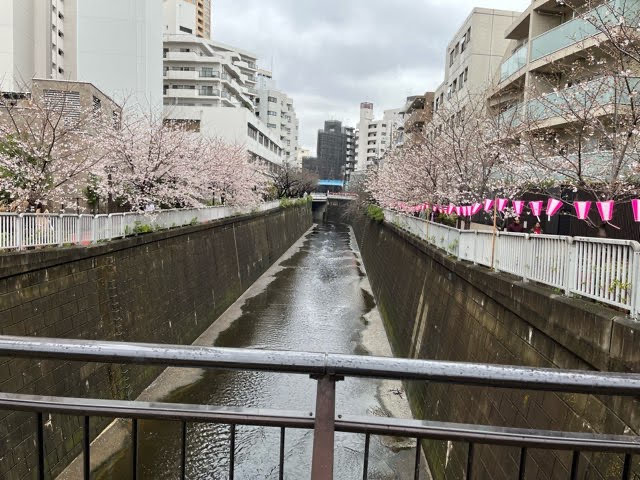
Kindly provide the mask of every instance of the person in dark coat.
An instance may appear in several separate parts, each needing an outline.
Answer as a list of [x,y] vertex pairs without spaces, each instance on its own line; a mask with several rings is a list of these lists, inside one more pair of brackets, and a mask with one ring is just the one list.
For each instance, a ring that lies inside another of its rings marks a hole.
[[518,233],[522,233],[524,232],[524,228],[521,223],[520,218],[521,217],[515,217],[513,222],[507,227],[507,231],[509,232]]

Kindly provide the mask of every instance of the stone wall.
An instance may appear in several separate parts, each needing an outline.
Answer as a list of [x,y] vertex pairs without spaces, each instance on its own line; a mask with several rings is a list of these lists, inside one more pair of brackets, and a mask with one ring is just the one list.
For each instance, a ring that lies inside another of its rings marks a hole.
[[[5,335],[21,335],[85,339],[190,344],[311,226],[311,207],[307,206],[256,214],[118,240],[86,248],[47,249],[0,255],[0,334]],[[161,371],[159,367],[71,363],[0,358],[0,391],[59,396],[134,399]],[[0,412],[0,478],[7,480],[33,478],[36,471],[35,414]],[[46,465],[50,476],[59,473],[80,451],[82,418],[54,415],[47,418],[45,431]],[[93,437],[108,423],[109,419],[92,419]]]
[[[415,358],[573,369],[640,372],[640,340],[637,324],[624,318],[623,314],[588,301],[561,296],[548,289],[454,259],[390,225],[374,223],[362,215],[352,222],[371,284],[396,356]],[[456,386],[422,382],[409,382],[406,387],[415,417],[434,420],[556,430],[604,432],[614,434],[634,434],[640,431],[640,410],[635,399]],[[472,478],[502,480],[518,478],[519,448],[477,446]],[[464,479],[468,448],[466,444],[429,441],[423,445],[435,479]],[[570,452],[529,450],[526,479],[568,479],[571,465]],[[578,478],[593,479],[621,478],[621,457],[614,455],[581,455]],[[329,212],[329,217],[337,217],[337,212]]]

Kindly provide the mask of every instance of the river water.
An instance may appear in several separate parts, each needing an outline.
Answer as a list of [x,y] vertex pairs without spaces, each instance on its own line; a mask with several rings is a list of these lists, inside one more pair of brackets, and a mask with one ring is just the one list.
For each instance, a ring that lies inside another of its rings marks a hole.
[[[347,225],[327,223],[315,226],[273,267],[234,304],[196,343],[204,345],[390,356],[391,352],[351,230]],[[314,411],[316,382],[303,375],[191,369],[169,369],[140,397],[145,400]],[[337,384],[336,414],[383,415],[407,417],[410,413],[401,384],[377,380],[348,378]],[[140,478],[159,480],[179,478],[181,434],[180,424],[172,422],[140,421]],[[229,427],[222,425],[188,424],[188,440],[187,477],[191,479],[223,479],[228,477],[229,445]],[[278,478],[279,429],[238,426],[236,436],[235,479]],[[372,436],[368,478],[377,479],[412,478],[415,442]],[[92,455],[105,458],[94,470],[95,479],[131,479],[131,462],[128,424],[120,420],[92,446]],[[364,435],[336,433],[335,478],[346,479],[362,478]],[[285,478],[304,479],[310,476],[312,431],[290,430],[286,431]]]

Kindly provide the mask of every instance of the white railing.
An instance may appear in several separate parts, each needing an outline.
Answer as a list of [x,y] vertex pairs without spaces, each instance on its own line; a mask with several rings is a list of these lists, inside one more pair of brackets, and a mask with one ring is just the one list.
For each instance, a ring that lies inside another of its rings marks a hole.
[[153,212],[137,213],[118,213],[106,215],[30,214],[0,213],[0,250],[15,249],[19,250],[31,247],[58,246],[78,244],[87,245],[139,233],[206,222],[248,213],[271,210],[279,207],[280,201],[271,201],[252,207],[237,207],[227,206],[186,209],[158,210]]
[[537,235],[497,232],[494,238],[493,231],[461,230],[385,209],[385,220],[462,260],[485,266],[520,277],[525,281],[534,281],[554,287],[566,295],[579,295],[627,310],[635,319],[640,313],[638,297],[640,290],[640,243],[635,241],[547,235]]

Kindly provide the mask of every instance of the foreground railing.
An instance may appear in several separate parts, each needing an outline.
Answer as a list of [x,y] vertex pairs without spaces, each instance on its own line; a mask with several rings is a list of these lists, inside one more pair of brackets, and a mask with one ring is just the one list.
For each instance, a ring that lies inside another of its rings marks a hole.
[[84,479],[90,478],[90,417],[132,418],[132,476],[136,479],[139,467],[138,444],[138,419],[178,420],[182,423],[181,478],[186,478],[187,448],[187,422],[217,423],[230,425],[229,478],[233,478],[235,465],[235,438],[237,425],[280,427],[279,478],[283,478],[285,457],[284,440],[287,428],[314,429],[311,479],[333,479],[334,431],[364,434],[363,479],[367,478],[371,434],[417,438],[414,477],[418,480],[421,467],[420,439],[432,439],[468,443],[466,479],[472,478],[474,467],[474,446],[484,444],[520,447],[519,478],[524,478],[529,448],[536,448],[573,451],[571,478],[576,478],[582,451],[611,452],[625,455],[621,479],[630,479],[632,455],[640,454],[640,437],[627,435],[621,436],[587,433],[549,431],[366,416],[335,415],[336,382],[346,377],[361,377],[412,380],[491,387],[622,396],[640,395],[640,375],[536,368],[302,352],[269,351],[245,349],[51,339],[39,339],[31,337],[0,337],[0,356],[125,364],[149,364],[167,366],[262,371],[310,375],[317,383],[315,415],[297,411],[280,411],[263,409],[56,397],[0,393],[0,409],[33,412],[37,420],[38,479],[45,478],[44,414],[55,413],[82,416],[84,429],[83,452]]
[[279,207],[279,201],[272,201],[249,207],[240,207],[226,206],[184,209],[159,210],[152,212],[130,213],[117,213],[106,215],[28,214],[0,213],[0,249],[22,249],[32,247],[55,246],[78,244],[90,244],[124,237],[131,234],[201,223],[258,211],[266,211]]
[[525,281],[532,280],[555,288],[567,295],[578,295],[626,310],[635,318],[640,312],[638,298],[640,287],[640,243],[634,241],[548,235],[535,235],[497,232],[495,236],[491,230],[461,230],[385,209],[385,220],[444,250],[449,254],[458,258],[521,277]]

